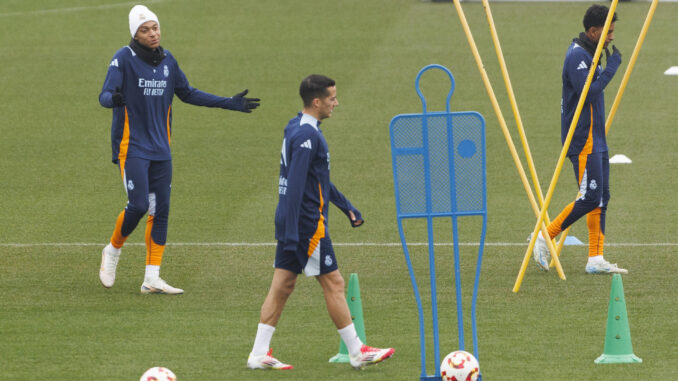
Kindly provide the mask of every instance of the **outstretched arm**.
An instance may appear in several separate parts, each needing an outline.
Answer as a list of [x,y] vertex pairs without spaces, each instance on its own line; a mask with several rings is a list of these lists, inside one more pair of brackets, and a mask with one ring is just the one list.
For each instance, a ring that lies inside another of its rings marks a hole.
[[185,76],[177,64],[176,73],[175,93],[183,102],[199,106],[216,107],[248,113],[250,113],[260,105],[260,98],[249,98],[245,97],[249,90],[245,90],[231,97],[222,97],[201,91],[191,86]]

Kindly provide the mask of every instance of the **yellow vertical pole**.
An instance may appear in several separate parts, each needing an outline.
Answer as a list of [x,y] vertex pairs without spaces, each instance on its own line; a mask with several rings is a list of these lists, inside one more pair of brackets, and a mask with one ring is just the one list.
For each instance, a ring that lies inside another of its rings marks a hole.
[[[623,77],[614,101],[607,118],[606,123],[606,134],[608,134],[622,97],[641,48],[655,12],[659,0],[653,0],[642,28],[628,65]],[[562,234],[557,250],[557,253],[559,253],[569,232],[570,228],[568,227]],[[555,265],[553,259],[551,262],[551,266]]]
[[[596,50],[593,57],[593,61],[578,103],[558,160],[554,174],[545,198],[543,207],[535,225],[532,236],[525,255],[515,284],[513,290],[514,294],[518,292],[524,276],[530,254],[534,246],[537,237],[537,233],[542,225],[548,207],[551,201],[563,164],[566,155],[569,148],[576,125],[578,121],[590,87],[594,74],[597,69],[597,65],[605,40],[607,34],[615,12],[618,0],[612,0],[607,18],[602,31]],[[556,255],[552,256],[555,261],[557,268],[561,265]]]
[[649,11],[634,49],[617,93],[606,122],[606,135],[609,130],[626,87],[631,73],[634,67],[639,53],[650,25],[658,3],[658,0],[653,0],[650,7]]
[[[543,196],[529,145],[525,134],[524,127],[517,104],[516,98],[514,93],[504,57],[498,36],[488,0],[481,0],[484,7],[493,41],[496,53],[502,73],[509,99],[522,143],[524,153],[526,157],[536,195],[539,207],[543,207]],[[545,220],[546,225],[550,225],[550,219],[547,212]]]
[[[465,33],[482,78],[494,110],[505,138],[524,187],[531,205],[536,215],[540,215],[541,230],[544,237],[548,237],[548,233],[546,227],[543,223],[543,217],[539,212],[539,208],[533,195],[523,167],[512,140],[502,113],[483,64],[463,11],[460,4],[459,0],[454,0],[454,4],[456,8]],[[558,258],[554,256],[556,259],[556,269],[561,279],[566,279]],[[551,240],[546,240],[548,246],[552,253],[556,251]],[[532,235],[537,235],[538,227]]]

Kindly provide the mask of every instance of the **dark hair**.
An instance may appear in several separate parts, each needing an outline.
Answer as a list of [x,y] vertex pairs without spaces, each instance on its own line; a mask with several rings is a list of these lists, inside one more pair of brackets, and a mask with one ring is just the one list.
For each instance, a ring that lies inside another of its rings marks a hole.
[[[583,23],[585,31],[588,31],[592,27],[603,27],[610,9],[607,6],[595,4],[588,8],[585,15],[583,19]],[[615,11],[612,20],[613,23],[617,21],[617,15]]]
[[302,80],[299,91],[305,107],[311,106],[313,99],[325,97],[329,95],[327,88],[335,86],[335,81],[325,76],[316,74],[312,74]]

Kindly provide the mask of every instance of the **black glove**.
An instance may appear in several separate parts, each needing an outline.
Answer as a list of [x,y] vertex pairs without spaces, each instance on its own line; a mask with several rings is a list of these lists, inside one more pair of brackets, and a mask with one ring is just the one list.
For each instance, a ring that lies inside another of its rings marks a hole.
[[125,106],[125,102],[123,96],[121,92],[120,87],[116,87],[115,91],[112,94],[112,102],[115,107]]
[[251,98],[243,97],[248,93],[247,89],[227,99],[223,107],[224,108],[239,111],[247,113],[251,113],[253,109],[255,109],[261,104],[259,103],[260,99],[258,98]]
[[618,55],[620,60],[621,60],[622,56],[619,50],[617,49],[615,45],[612,46],[613,51],[612,55]]
[[606,47],[606,59],[608,67],[611,66],[617,68],[621,63],[621,54],[619,50],[613,44],[612,49],[613,51],[611,55]]

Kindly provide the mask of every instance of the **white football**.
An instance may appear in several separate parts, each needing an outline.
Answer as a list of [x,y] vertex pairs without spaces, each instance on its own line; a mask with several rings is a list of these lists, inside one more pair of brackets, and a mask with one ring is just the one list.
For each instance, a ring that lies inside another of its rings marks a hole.
[[140,381],[176,381],[177,379],[174,373],[170,370],[166,368],[162,367],[154,367],[149,369],[141,376]]
[[447,355],[443,360],[440,366],[440,371],[443,381],[476,381],[479,376],[479,364],[476,358],[470,353],[463,351],[454,351]]

